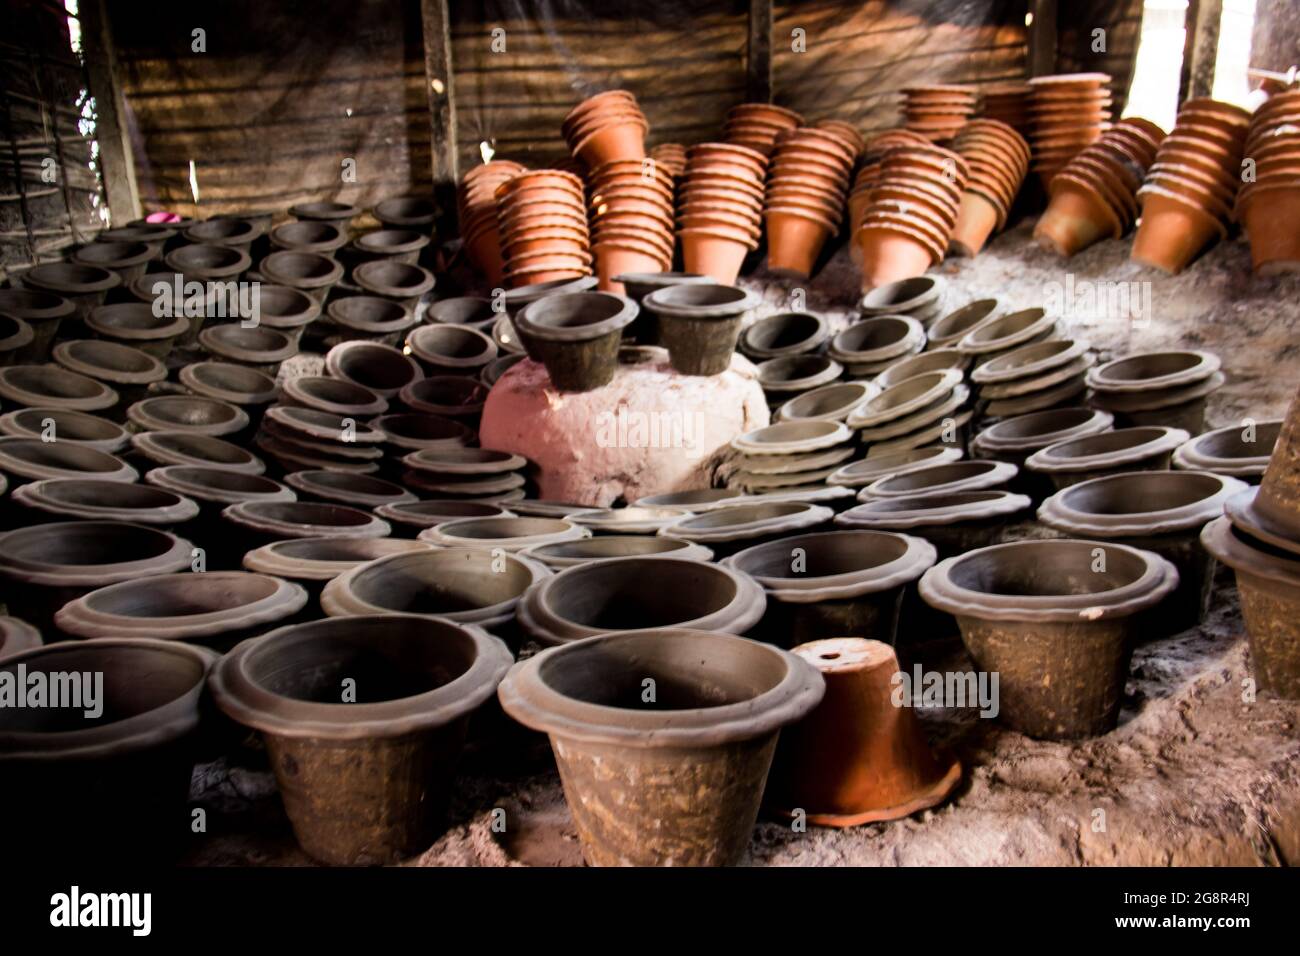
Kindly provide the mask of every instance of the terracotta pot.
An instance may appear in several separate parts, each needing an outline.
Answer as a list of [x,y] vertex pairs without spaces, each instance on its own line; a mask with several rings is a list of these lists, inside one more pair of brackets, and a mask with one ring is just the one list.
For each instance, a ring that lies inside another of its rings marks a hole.
[[1225,236],[1227,231],[1220,221],[1199,207],[1160,187],[1150,185],[1138,194],[1143,200],[1143,215],[1137,231],[1130,257],[1135,261],[1172,274],[1180,272],[1216,235]]
[[403,387],[424,376],[420,366],[411,358],[395,348],[377,343],[354,341],[335,346],[326,354],[326,369],[328,374],[368,389],[385,398],[393,398]]
[[0,416],[0,434],[22,438],[39,438],[50,433],[59,441],[84,446],[108,453],[118,453],[128,444],[129,436],[125,429],[118,424],[97,416],[75,411],[50,408],[35,407],[18,409]]
[[[820,700],[824,685],[816,670],[787,652],[727,635],[672,629],[608,636],[547,651],[513,668],[498,691],[504,710],[521,723],[549,734],[586,860],[593,865],[726,865],[738,862],[749,840],[780,728],[804,715]],[[641,694],[642,681],[649,678],[660,688],[656,706],[647,709]],[[695,780],[685,801],[678,783],[685,772]],[[679,662],[688,658],[697,663],[681,672]],[[619,825],[609,825],[614,805]]]
[[964,195],[948,249],[955,255],[969,257],[977,256],[990,237],[1006,217],[993,201],[977,192],[967,191]]
[[252,474],[261,474],[265,469],[264,463],[254,455],[241,447],[218,438],[181,431],[151,431],[131,435],[132,451],[140,458],[161,465],[193,465],[224,469]]
[[26,617],[43,632],[50,632],[56,611],[69,602],[101,586],[190,568],[192,542],[163,530],[119,521],[67,521],[34,525],[0,534],[0,574],[15,591],[22,590],[22,606]]
[[88,446],[36,438],[2,437],[0,441],[0,472],[7,476],[13,485],[49,478],[99,478],[112,481],[133,482],[138,478],[138,471],[115,456]]
[[1250,647],[1251,671],[1260,690],[1288,699],[1300,699],[1300,657],[1297,653],[1300,612],[1300,560],[1294,552],[1275,547],[1254,537],[1226,517],[1220,517],[1204,526],[1200,541],[1213,556],[1234,570]]
[[[314,622],[280,628],[262,639],[242,642],[214,669],[210,688],[219,707],[233,719],[262,733],[299,846],[314,858],[335,865],[375,865],[394,862],[424,849],[433,841],[445,810],[470,714],[491,696],[512,660],[507,647],[481,631],[447,622],[401,614]],[[343,703],[338,683],[346,677],[356,681],[358,703]]]
[[1081,438],[1059,442],[1036,451],[1025,460],[1027,469],[1047,475],[1058,491],[1088,480],[1120,473],[1167,470],[1174,451],[1188,441],[1188,433],[1182,429],[1149,426],[1119,429]]
[[37,523],[50,521],[111,521],[170,528],[181,526],[199,515],[199,505],[191,499],[167,490],[131,483],[91,478],[57,478],[32,482],[13,490],[12,501],[23,506],[25,523]]
[[716,375],[729,368],[744,317],[758,302],[754,294],[728,285],[686,284],[662,288],[644,297],[643,306],[658,317],[661,341],[667,346],[672,366],[679,373],[691,375]]
[[869,220],[858,231],[856,240],[862,255],[863,291],[922,274],[942,256],[918,233],[900,226],[884,224],[872,225]]
[[746,255],[756,244],[747,235],[737,232],[725,232],[718,228],[680,228],[677,233],[683,252],[683,261],[688,271],[707,275],[719,284],[730,285],[736,281]]
[[796,807],[813,825],[846,827],[901,818],[942,803],[961,780],[961,765],[954,759],[934,755],[910,706],[897,707],[894,701],[898,661],[891,647],[879,641],[857,638],[834,638],[802,644],[792,651],[820,670],[826,682],[826,696],[803,720],[786,729],[779,744],[764,804],[782,816],[791,817]]
[[[180,834],[189,834],[188,795],[207,673],[217,656],[202,649],[140,639],[117,639],[88,642],[64,642],[5,655],[0,667],[12,679],[43,673],[50,679],[72,673],[103,675],[102,715],[84,720],[58,708],[0,710],[0,772],[24,780],[22,788],[8,789],[0,799],[0,808],[7,814],[19,814],[29,824],[14,834],[15,852],[100,853],[162,859],[181,850]],[[93,801],[85,801],[87,791],[97,794]]]
[[1278,226],[1279,222],[1288,221],[1295,213],[1300,192],[1293,183],[1279,183],[1275,187],[1262,182],[1252,191],[1250,201],[1243,201],[1240,217],[1249,238],[1253,265],[1256,272],[1262,275],[1280,275],[1300,270],[1300,251],[1293,234]]
[[769,247],[768,268],[776,272],[803,278],[810,276],[818,256],[827,238],[836,230],[830,219],[824,219],[818,214],[806,212],[799,207],[785,205],[769,207],[764,216]]
[[[940,562],[921,579],[921,596],[933,606],[957,616],[965,643],[978,669],[999,673],[1000,719],[1018,731],[1039,739],[1074,739],[1104,734],[1116,726],[1131,650],[1135,616],[1156,606],[1176,588],[1179,574],[1169,562],[1153,553],[1122,545],[1069,539],[1050,541],[1022,541],[985,548]],[[1097,571],[1098,550],[1105,557],[1104,570]]]
[[1040,521],[1069,535],[1123,543],[1155,552],[1168,560],[1179,570],[1178,588],[1148,627],[1163,636],[1198,626],[1208,611],[1214,572],[1213,558],[1200,546],[1199,533],[1206,522],[1222,514],[1226,500],[1248,487],[1236,479],[1205,472],[1173,472],[1166,471],[1118,474],[1091,479],[1065,489],[1048,498],[1038,510]]
[[528,547],[520,555],[535,559],[554,571],[558,571],[607,559],[631,557],[647,558],[664,557],[708,562],[713,556],[712,551],[704,546],[666,536],[651,534],[618,534]]
[[1235,477],[1252,484],[1258,483],[1267,467],[1282,426],[1282,419],[1269,419],[1216,429],[1187,440],[1173,452],[1172,466],[1179,469],[1207,471]]

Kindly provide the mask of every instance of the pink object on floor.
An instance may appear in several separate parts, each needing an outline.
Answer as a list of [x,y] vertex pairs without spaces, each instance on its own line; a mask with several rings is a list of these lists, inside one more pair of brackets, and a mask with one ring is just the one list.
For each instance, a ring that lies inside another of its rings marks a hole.
[[164,224],[177,222],[181,221],[181,217],[174,213],[161,211],[149,214],[144,221],[151,223],[159,223]]

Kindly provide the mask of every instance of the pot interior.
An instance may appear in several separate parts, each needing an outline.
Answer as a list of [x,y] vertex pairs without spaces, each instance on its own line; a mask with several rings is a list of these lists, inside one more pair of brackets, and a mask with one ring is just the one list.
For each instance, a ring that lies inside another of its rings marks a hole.
[[177,323],[174,317],[155,315],[151,306],[144,303],[120,303],[96,308],[91,315],[95,325],[107,330],[144,331],[168,328]]
[[3,552],[7,560],[42,565],[54,565],[80,567],[140,561],[164,555],[172,549],[176,541],[173,536],[154,529],[121,522],[86,521],[46,525],[37,525],[12,532],[4,539]]
[[[788,671],[783,659],[763,645],[742,640],[712,639],[704,635],[677,636],[648,633],[620,635],[574,647],[547,660],[539,670],[539,678],[555,692],[583,703],[630,710],[692,710],[744,703],[778,686]],[[645,679],[654,680],[654,703],[644,702]]]
[[654,292],[657,303],[675,308],[708,307],[722,306],[738,303],[745,299],[747,294],[744,290],[730,286],[706,283],[696,284],[692,283],[666,286]]
[[529,319],[537,325],[546,328],[579,328],[603,322],[621,313],[627,304],[622,298],[602,293],[575,293],[551,296],[531,306],[527,314]]
[[250,461],[252,456],[238,446],[210,436],[195,435],[182,432],[149,432],[151,442],[160,448],[178,455],[225,465],[242,465]]
[[465,548],[414,552],[362,569],[351,580],[351,591],[355,596],[369,604],[394,612],[421,614],[443,614],[475,610],[500,604],[519,598],[532,582],[533,576],[524,563],[508,558],[504,558],[504,571],[495,570],[501,566],[491,551]]
[[571,569],[553,579],[546,598],[551,610],[564,619],[589,628],[612,630],[665,627],[695,620],[722,610],[736,597],[737,587],[732,578],[714,566],[701,563],[658,558],[631,559],[600,562]]
[[760,373],[761,383],[774,384],[790,381],[796,381],[821,374],[831,367],[831,359],[825,356],[804,354],[779,358],[763,363]]
[[197,398],[170,397],[160,397],[145,400],[147,413],[150,417],[160,420],[173,422],[177,424],[199,426],[226,422],[235,418],[239,410],[220,401]]
[[42,395],[60,399],[78,399],[95,397],[103,394],[104,386],[85,376],[47,365],[37,366],[11,367],[4,374],[4,380],[12,387],[37,395]]
[[395,539],[375,538],[328,537],[313,537],[286,540],[275,542],[270,546],[277,555],[289,558],[323,562],[344,562],[363,563],[392,554]]
[[1255,442],[1244,441],[1244,428],[1226,429],[1204,437],[1198,441],[1197,449],[1201,454],[1222,458],[1242,458],[1267,457],[1276,444],[1282,425],[1281,420],[1258,424],[1255,428]]
[[637,502],[639,505],[654,507],[687,507],[700,504],[710,504],[727,499],[743,497],[742,493],[734,489],[718,488],[702,489],[662,494],[648,497]]
[[796,502],[771,502],[755,504],[739,504],[725,507],[696,516],[682,523],[681,527],[692,531],[721,529],[761,521],[777,519],[808,511],[808,505]]
[[1072,340],[1052,340],[1033,344],[1023,349],[1016,349],[1011,354],[995,358],[985,364],[984,371],[991,372],[998,372],[1031,364],[1057,355],[1067,351],[1076,345]]
[[[1029,546],[1012,544],[996,546],[969,553],[956,561],[949,571],[950,580],[958,586],[977,593],[1015,597],[1049,597],[1104,593],[1134,583],[1147,572],[1147,564],[1138,554],[1090,541],[1059,540],[1033,543]],[[1104,565],[1098,562],[1097,550],[1104,550]]]
[[1005,493],[996,491],[974,491],[968,492],[934,493],[916,497],[903,496],[888,498],[872,499],[858,506],[856,510],[881,514],[904,512],[914,512],[923,513],[927,511],[939,512],[951,508],[961,508],[1001,500]]
[[821,324],[816,316],[805,312],[794,312],[775,315],[758,322],[748,331],[747,340],[750,346],[761,349],[776,349],[795,346],[805,342],[818,334]]
[[387,346],[362,344],[349,344],[339,360],[340,371],[347,377],[363,385],[383,389],[398,389],[416,377],[416,372],[402,353]]
[[871,309],[893,307],[908,303],[932,291],[935,285],[934,279],[926,277],[916,277],[895,282],[873,290],[865,296],[862,305]]
[[1056,409],[1031,413],[997,423],[989,428],[987,433],[1000,439],[1030,438],[1041,435],[1053,433],[1081,425],[1093,419],[1094,414],[1093,410],[1082,408]]
[[1116,361],[1097,373],[1101,381],[1132,382],[1174,374],[1193,368],[1202,362],[1202,358],[1196,354],[1184,352],[1166,352],[1134,356]]
[[253,368],[228,362],[200,362],[189,367],[197,380],[210,386],[229,392],[245,393],[251,395],[265,393],[274,388],[275,380]]
[[307,252],[282,251],[267,257],[275,259],[271,264],[274,271],[293,279],[304,280],[327,279],[334,273],[337,264],[329,257]]
[[1066,507],[1089,514],[1129,515],[1168,510],[1194,504],[1220,492],[1224,484],[1215,476],[1194,472],[1164,471],[1124,473],[1072,486],[1061,492],[1061,501]]
[[813,393],[807,393],[795,399],[787,406],[788,414],[797,417],[809,417],[840,410],[861,401],[867,394],[867,388],[860,383],[846,383],[817,390]]
[[908,335],[911,328],[908,323],[899,318],[883,316],[878,318],[863,320],[853,325],[839,335],[836,347],[849,352],[873,351],[897,343]]
[[966,332],[993,314],[999,304],[998,300],[989,298],[974,301],[934,323],[930,329],[932,338],[949,338]]
[[290,245],[312,245],[335,242],[342,238],[342,231],[331,223],[322,221],[297,221],[282,224],[274,229],[274,237],[281,242]]
[[[120,646],[99,646],[93,640],[48,646],[40,655],[22,661],[28,675],[39,672],[49,674],[52,682],[55,674],[102,674],[101,715],[92,719],[85,716],[86,707],[0,707],[0,729],[11,732],[54,734],[86,730],[140,715],[161,707],[183,696],[205,679],[206,671],[198,657],[161,648]],[[0,669],[16,676],[17,662],[0,663]]]
[[428,325],[416,330],[412,337],[421,350],[431,354],[465,359],[479,357],[490,349],[491,343],[488,339],[472,329],[451,325]]
[[321,376],[302,377],[296,381],[297,387],[305,394],[320,401],[340,406],[357,405],[369,405],[376,400],[375,394],[365,387],[346,380]]
[[946,380],[947,373],[942,371],[933,371],[919,374],[903,381],[881,393],[867,403],[865,407],[868,411],[880,411],[894,409],[921,396]]
[[130,347],[99,340],[80,340],[68,343],[67,353],[70,358],[97,368],[135,373],[151,371],[158,366],[156,361],[144,353]]
[[116,473],[121,467],[121,462],[111,455],[83,445],[43,441],[39,439],[20,439],[0,444],[0,455],[36,466],[91,473],[96,472]]
[[598,560],[609,558],[640,556],[669,553],[680,550],[686,546],[684,542],[658,535],[611,535],[556,543],[540,547],[529,553],[541,558],[582,559]]
[[425,282],[426,274],[420,267],[389,260],[383,260],[366,264],[363,274],[366,280],[372,284],[398,289],[419,287]]
[[213,491],[241,494],[257,495],[282,493],[283,488],[276,482],[263,476],[227,469],[198,466],[173,466],[165,473],[175,480]]
[[12,419],[15,425],[34,436],[38,436],[44,431],[46,418],[53,421],[56,436],[71,441],[91,441],[110,440],[122,436],[123,430],[113,423],[95,416],[66,410],[32,408],[17,411]]
[[291,340],[284,333],[268,327],[260,326],[247,328],[237,322],[213,327],[208,333],[210,337],[226,347],[255,352],[278,352],[289,346]]
[[330,306],[330,314],[345,321],[372,323],[400,322],[408,317],[408,311],[400,303],[374,296],[366,295],[337,300]]
[[309,526],[359,527],[369,524],[372,518],[364,512],[347,507],[322,503],[293,501],[254,501],[245,504],[245,515],[258,520]]
[[[843,531],[793,537],[763,544],[743,552],[734,561],[736,568],[752,575],[773,578],[786,578],[797,580],[853,573],[884,565],[897,560],[907,552],[908,542],[896,535],[867,531]],[[802,551],[802,561],[795,562],[794,549]]]
[[241,262],[243,256],[236,248],[225,246],[197,244],[178,248],[169,259],[181,268],[216,269],[225,269],[233,267]]
[[537,517],[490,517],[474,520],[467,520],[459,523],[453,528],[448,530],[450,534],[461,538],[485,540],[539,536],[566,532],[572,528],[570,523],[557,519]]
[[1164,429],[1156,427],[1135,427],[1093,435],[1051,446],[1046,451],[1046,457],[1058,459],[1068,459],[1120,452],[1137,447],[1160,438],[1165,434]]
[[149,619],[201,615],[236,609],[270,598],[279,588],[279,578],[240,572],[220,573],[207,572],[175,574],[141,579],[91,592],[82,599],[93,612],[121,617]]
[[351,492],[364,495],[389,496],[400,493],[402,489],[388,481],[361,474],[320,469],[301,473],[307,475],[306,484],[336,491]]
[[[445,622],[376,616],[321,621],[278,635],[274,642],[264,643],[246,656],[244,667],[247,677],[267,692],[296,701],[347,706],[398,700],[434,691],[466,673],[475,662],[477,650],[470,634]],[[355,702],[342,705],[343,680],[354,680]]]
[[173,492],[147,485],[105,480],[68,478],[53,480],[42,486],[41,495],[44,500],[71,506],[84,506],[148,510],[171,507],[178,502],[179,497]]
[[969,461],[936,465],[905,474],[893,476],[882,483],[881,489],[891,492],[913,491],[924,492],[933,487],[986,474],[997,467],[997,463],[990,461]]
[[992,342],[1020,332],[1042,319],[1046,313],[1042,308],[1032,308],[1011,313],[995,320],[972,333],[972,341],[978,344]]
[[259,307],[262,314],[275,318],[292,318],[298,316],[311,309],[315,303],[310,296],[300,290],[282,286],[277,286],[263,283],[260,290]]

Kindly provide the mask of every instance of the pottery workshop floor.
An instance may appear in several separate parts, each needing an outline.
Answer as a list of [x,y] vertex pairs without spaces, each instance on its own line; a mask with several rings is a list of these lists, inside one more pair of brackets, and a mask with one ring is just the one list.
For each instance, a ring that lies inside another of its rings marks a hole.
[[[934,743],[953,749],[964,763],[964,780],[948,804],[905,820],[850,829],[792,832],[788,824],[759,822],[747,861],[757,865],[1082,865],[1300,864],[1300,703],[1243,699],[1243,681],[1249,676],[1248,653],[1230,574],[1220,569],[1211,615],[1202,627],[1136,649],[1119,729],[1101,738],[1074,744],[1036,742],[965,711],[921,711]],[[1105,358],[1131,351],[1170,347],[1208,349],[1221,355],[1229,381],[1210,401],[1209,426],[1233,424],[1245,417],[1281,417],[1300,380],[1300,276],[1274,280],[1252,278],[1245,242],[1223,243],[1177,278],[1157,277],[1127,261],[1129,241],[1107,241],[1069,260],[1076,284],[1151,280],[1153,320],[1142,324],[1084,309],[1065,316],[1071,335],[1089,339]],[[582,860],[545,739],[518,732],[492,711],[484,712],[454,791],[447,831],[412,865],[578,865]],[[207,810],[207,829],[184,862],[201,865],[306,865],[312,862],[297,849],[266,766],[235,766],[222,761],[196,767],[192,797]],[[1060,260],[1029,244],[1029,226],[1023,224],[996,240],[977,260],[948,262],[940,270],[951,282],[949,305],[996,294],[1014,308],[1037,305],[1066,279]],[[843,248],[808,287],[806,307],[846,324],[855,301],[856,271]],[[973,667],[956,640],[924,648],[925,664],[937,670],[966,670]],[[788,283],[766,282],[761,274],[746,284],[764,290],[771,311],[788,307]],[[505,833],[493,832],[494,808],[505,810]],[[1036,534],[1028,524],[1013,533]]]

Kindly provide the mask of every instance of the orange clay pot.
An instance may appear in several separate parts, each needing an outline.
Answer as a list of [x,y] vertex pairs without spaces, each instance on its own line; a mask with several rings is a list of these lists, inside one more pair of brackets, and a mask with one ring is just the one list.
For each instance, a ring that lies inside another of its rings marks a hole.
[[1248,237],[1254,270],[1261,275],[1275,275],[1300,271],[1300,235],[1295,226],[1300,220],[1300,181],[1258,184],[1243,200],[1240,209],[1240,219]]
[[614,282],[612,277],[629,273],[653,273],[666,271],[670,265],[661,256],[649,254],[628,244],[610,241],[596,243],[593,247],[596,263],[596,274],[599,280],[597,287],[600,291],[612,292],[619,295],[625,295],[625,289],[622,283]]
[[1109,237],[1117,238],[1122,234],[1119,220],[1099,193],[1081,180],[1062,173],[1054,178],[1050,187],[1051,201],[1035,227],[1033,236],[1040,246],[1054,250],[1061,256],[1068,257],[1102,239]]
[[802,809],[808,821],[818,826],[847,827],[902,818],[944,802],[961,780],[961,765],[956,759],[934,755],[911,706],[896,706],[894,676],[899,671],[894,649],[879,641],[845,637],[811,642],[797,647],[792,651],[817,667],[826,681],[825,697],[803,720],[783,730],[768,782],[766,801],[770,809],[787,819]]
[[684,271],[709,276],[721,285],[734,285],[745,257],[753,246],[740,234],[730,230],[697,228],[684,228],[677,233],[682,246]]
[[917,233],[905,231],[904,227],[896,225],[884,226],[865,225],[858,231],[858,246],[861,251],[862,289],[866,291],[904,279],[922,275],[934,262],[934,256],[929,245]]
[[1144,186],[1139,195],[1142,205],[1142,216],[1130,255],[1131,260],[1174,274],[1179,272],[1217,235],[1221,238],[1226,236],[1226,230],[1221,222],[1201,208],[1176,194],[1157,186]]
[[603,163],[622,160],[640,160],[645,158],[645,136],[649,128],[643,121],[627,120],[602,127],[577,144],[572,152],[590,167]]
[[797,207],[773,207],[764,213],[768,246],[768,267],[771,271],[808,279],[827,238],[835,231],[834,224],[821,216]]
[[979,253],[998,225],[1000,218],[1000,212],[992,202],[977,193],[965,192],[962,203],[949,245],[949,252],[957,256],[974,257]]

